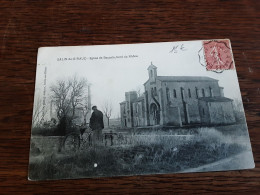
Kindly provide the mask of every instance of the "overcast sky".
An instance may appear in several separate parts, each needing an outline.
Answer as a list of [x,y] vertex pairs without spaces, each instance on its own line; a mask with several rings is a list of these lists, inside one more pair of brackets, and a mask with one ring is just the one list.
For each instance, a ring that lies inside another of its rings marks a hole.
[[[157,43],[139,44],[117,45],[89,46],[65,47],[47,47],[39,49],[37,64],[36,87],[36,93],[43,94],[44,86],[44,70],[47,66],[46,81],[47,97],[49,94],[49,88],[56,80],[75,75],[76,74],[80,77],[85,77],[91,85],[92,99],[92,105],[96,105],[101,109],[105,101],[111,101],[113,108],[113,112],[112,117],[118,117],[120,112],[119,102],[124,102],[125,92],[137,89],[139,87],[143,88],[143,84],[148,78],[148,74],[147,69],[151,62],[158,67],[157,71],[159,76],[206,76],[220,80],[218,84],[224,88],[225,97],[241,99],[239,87],[235,70],[227,70],[220,74],[214,72],[208,71],[200,64],[198,52],[202,47],[202,41],[194,41],[190,42],[173,42]],[[58,61],[57,58],[72,58],[74,57],[86,57],[86,60]],[[178,46],[176,52],[170,52],[174,46]],[[139,57],[129,57],[129,55],[134,55]],[[123,56],[123,58],[116,58],[116,56]],[[90,57],[99,58],[90,60]]]

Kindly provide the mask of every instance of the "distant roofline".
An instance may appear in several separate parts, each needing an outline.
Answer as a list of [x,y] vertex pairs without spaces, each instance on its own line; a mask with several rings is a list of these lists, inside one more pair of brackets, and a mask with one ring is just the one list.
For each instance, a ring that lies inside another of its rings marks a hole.
[[[218,80],[210,77],[204,76],[158,76],[155,78],[161,81],[174,82],[194,82],[209,81],[213,82],[220,81]],[[144,83],[144,86],[147,82],[148,84],[149,79]],[[199,79],[200,77],[200,80],[196,80],[196,78]],[[183,78],[185,77],[186,79]],[[178,79],[179,78],[181,79]],[[191,80],[188,80],[189,79]]]
[[209,102],[229,102],[234,100],[226,97],[216,96],[218,97],[201,97],[198,99],[204,101]]
[[173,81],[199,81],[197,82],[202,81],[219,81],[216,79],[214,79],[210,77],[204,76],[157,76],[157,79],[161,81],[166,81],[164,80],[170,81],[172,80]]
[[126,91],[128,92],[124,92],[127,93],[136,93],[136,91]]

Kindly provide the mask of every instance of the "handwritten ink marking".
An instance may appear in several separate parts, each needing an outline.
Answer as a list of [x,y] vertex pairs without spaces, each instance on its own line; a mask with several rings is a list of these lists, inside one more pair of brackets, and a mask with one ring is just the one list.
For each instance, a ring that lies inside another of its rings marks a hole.
[[173,46],[172,50],[168,53],[177,53],[178,44],[177,46]]
[[182,45],[174,45],[169,53],[178,53],[178,51],[186,51],[187,50],[184,46],[184,44],[180,44]]
[[186,51],[187,50],[184,46],[183,43],[180,48],[182,51]]

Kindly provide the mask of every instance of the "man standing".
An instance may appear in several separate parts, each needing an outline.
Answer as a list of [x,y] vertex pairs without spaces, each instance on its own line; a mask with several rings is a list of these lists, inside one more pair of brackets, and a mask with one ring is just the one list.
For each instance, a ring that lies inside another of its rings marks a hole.
[[101,144],[102,138],[102,130],[104,127],[103,117],[103,113],[97,109],[97,106],[93,106],[92,108],[93,112],[90,119],[90,127],[93,131],[93,138],[94,144],[95,146],[99,145],[100,142]]

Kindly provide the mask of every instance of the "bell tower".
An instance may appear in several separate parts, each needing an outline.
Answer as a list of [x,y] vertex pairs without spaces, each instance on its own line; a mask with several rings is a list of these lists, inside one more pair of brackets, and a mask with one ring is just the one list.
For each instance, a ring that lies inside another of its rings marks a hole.
[[156,66],[152,64],[152,61],[151,64],[148,68],[147,71],[148,69],[149,79],[150,81],[155,82],[155,80],[157,76],[157,67]]

